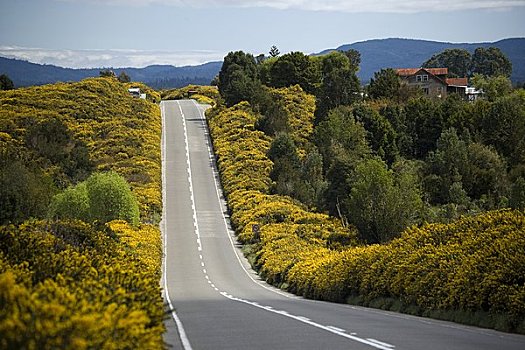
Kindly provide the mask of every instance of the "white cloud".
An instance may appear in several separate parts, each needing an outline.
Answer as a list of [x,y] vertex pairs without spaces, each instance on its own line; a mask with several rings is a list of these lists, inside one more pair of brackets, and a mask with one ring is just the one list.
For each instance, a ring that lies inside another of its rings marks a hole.
[[427,0],[423,1],[417,0],[256,0],[250,1],[240,0],[129,0],[58,0],[72,2],[91,2],[105,4],[140,6],[153,5],[170,5],[180,7],[204,8],[209,7],[226,7],[247,8],[262,7],[278,9],[291,9],[313,11],[345,12],[354,13],[374,12],[393,13],[441,12],[465,10],[486,9],[499,10],[525,6],[525,0]]
[[196,65],[212,61],[218,61],[223,59],[226,53],[210,51],[156,51],[134,50],[61,50],[17,47],[0,46],[0,56],[10,58],[15,58],[29,61],[34,63],[49,64],[65,67],[73,68],[130,67],[143,67],[155,64],[167,64],[177,66]]

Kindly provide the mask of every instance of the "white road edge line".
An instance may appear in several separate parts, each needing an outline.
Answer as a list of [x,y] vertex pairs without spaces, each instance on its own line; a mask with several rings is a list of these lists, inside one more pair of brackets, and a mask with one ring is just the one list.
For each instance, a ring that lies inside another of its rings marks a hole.
[[296,316],[289,313],[285,311],[275,310],[258,304],[250,301],[234,297],[224,292],[219,293],[229,299],[233,301],[244,303],[264,310],[270,312],[284,316],[298,321],[312,326],[317,328],[322,329],[335,334],[349,339],[381,350],[392,350],[395,346],[385,343],[379,342],[375,340],[364,339],[344,332],[332,326],[325,326],[312,321],[304,317],[300,316]]
[[[217,168],[216,169],[217,164],[214,163],[212,170],[214,176],[214,182],[216,193],[218,199],[221,212],[226,231],[228,237],[233,250],[238,261],[241,267],[249,278],[255,283],[260,286],[274,293],[285,297],[291,299],[298,299],[298,296],[292,296],[269,287],[262,283],[254,279],[250,273],[244,266],[239,255],[232,238],[230,232],[227,220],[224,214],[225,209],[223,205],[219,191],[219,187],[217,183],[217,179],[219,176]],[[206,136],[206,142],[210,159],[214,159],[214,155],[212,151],[211,141],[212,141],[204,114],[201,108],[194,99],[192,100],[199,113],[200,118],[204,128]]]
[[[244,303],[264,310],[273,313],[281,315],[332,333],[360,343],[362,343],[381,350],[392,350],[393,346],[389,344],[376,341],[372,341],[358,337],[354,335],[348,334],[343,330],[336,327],[322,325],[302,316],[295,316],[283,310],[276,310],[270,307],[260,305],[259,303],[238,298],[231,295],[226,292],[220,292],[221,295],[233,301]],[[270,291],[288,298],[296,298],[272,289],[256,281],[246,269],[242,263],[238,254],[237,250],[231,237],[227,221],[224,215],[224,208],[221,200],[217,182],[217,172],[214,163],[213,171],[215,188],[221,212],[227,235],[229,239],[234,252],[241,267],[252,281],[258,285]],[[197,104],[195,100],[192,100],[199,113],[200,118],[204,128],[204,130],[208,130],[205,119],[201,109]],[[206,131],[207,140],[206,141],[209,155],[212,160],[213,155],[210,143],[211,142],[211,138],[208,132]],[[184,123],[185,136],[187,142],[186,129]],[[193,195],[192,188],[190,188],[193,200]],[[189,152],[188,155],[188,165],[189,163]],[[179,108],[182,108],[178,102]],[[387,344],[388,346],[382,345]]]
[[162,232],[163,244],[163,253],[164,257],[163,262],[163,270],[162,268],[163,275],[164,289],[165,297],[168,303],[170,309],[170,313],[176,324],[179,336],[184,350],[193,350],[182,323],[176,313],[170,298],[167,282],[167,240],[166,217],[166,147],[165,114],[165,106],[164,102],[161,102],[162,136],[161,142],[162,144],[162,154],[161,158],[162,162],[162,186],[163,210],[161,223],[160,227]]

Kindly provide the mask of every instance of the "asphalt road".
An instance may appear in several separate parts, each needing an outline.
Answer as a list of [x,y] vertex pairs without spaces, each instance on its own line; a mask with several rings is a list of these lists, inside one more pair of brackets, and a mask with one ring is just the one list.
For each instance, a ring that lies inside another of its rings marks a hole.
[[166,300],[174,310],[166,322],[167,330],[165,340],[169,347],[177,349],[378,349],[436,350],[525,349],[525,336],[521,336],[367,308],[307,300],[284,292],[266,284],[254,273],[240,251],[226,215],[226,211],[203,114],[205,108],[190,100],[162,101],[163,129],[163,148],[164,218],[162,223],[165,253],[163,285]]

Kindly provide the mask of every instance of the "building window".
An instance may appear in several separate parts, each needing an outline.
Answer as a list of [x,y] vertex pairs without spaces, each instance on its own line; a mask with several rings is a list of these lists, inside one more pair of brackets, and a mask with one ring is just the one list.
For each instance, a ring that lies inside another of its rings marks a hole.
[[429,95],[429,88],[428,87],[424,87],[423,90],[423,92],[427,95]]
[[419,82],[424,82],[428,81],[428,75],[416,75],[416,81]]

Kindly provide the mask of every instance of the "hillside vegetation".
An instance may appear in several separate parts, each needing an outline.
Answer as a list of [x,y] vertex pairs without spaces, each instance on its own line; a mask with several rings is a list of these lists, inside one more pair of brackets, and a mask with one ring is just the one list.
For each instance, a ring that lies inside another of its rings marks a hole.
[[226,57],[219,78],[220,101],[207,115],[233,225],[252,263],[269,282],[310,298],[367,305],[521,333],[525,333],[525,212],[525,142],[525,95],[522,89],[513,90],[507,78],[500,76],[476,76],[474,80],[485,83],[486,96],[472,104],[453,94],[443,99],[433,99],[403,85],[387,70],[379,71],[374,82],[379,94],[369,97],[362,95],[355,76],[359,62],[359,52],[351,51],[312,58],[297,52],[257,61],[249,54],[234,51]]
[[[159,285],[162,248],[158,224],[162,210],[160,148],[161,121],[159,107],[149,101],[131,98],[126,89],[130,86],[111,78],[98,78],[67,84],[59,84],[0,92],[0,165],[2,174],[0,196],[1,214],[0,243],[0,348],[48,349],[65,348],[85,349],[92,348],[162,348],[164,309]],[[138,84],[152,100],[160,100],[160,95],[145,86]],[[129,203],[130,207],[121,207],[123,201]],[[84,212],[74,208],[87,208]]]

